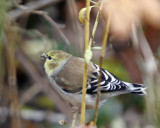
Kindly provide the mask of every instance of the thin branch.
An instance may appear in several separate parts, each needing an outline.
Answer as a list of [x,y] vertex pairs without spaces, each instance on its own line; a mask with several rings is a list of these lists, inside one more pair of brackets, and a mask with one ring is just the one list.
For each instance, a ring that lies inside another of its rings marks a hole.
[[[3,32],[3,37],[5,42],[6,50],[6,56],[7,66],[6,64],[8,80],[9,90],[10,107],[10,111],[12,115],[11,122],[11,127],[21,128],[21,124],[19,108],[18,96],[17,81],[16,75],[15,54],[15,47],[13,41],[14,43],[15,41],[15,37],[11,37],[15,35],[10,36],[10,34],[8,34],[9,37],[8,38],[6,37],[4,33]],[[8,41],[9,38],[12,39],[13,39],[12,42]],[[16,35],[17,33],[15,33]],[[17,36],[17,35],[16,36],[16,38]]]
[[106,45],[108,38],[109,31],[110,21],[110,17],[109,15],[107,22],[105,30],[105,32],[102,45],[101,54],[99,64],[100,70],[99,71],[98,84],[97,97],[96,102],[96,106],[94,116],[94,123],[96,126],[98,112],[98,108],[100,93],[100,88],[101,76],[101,72],[102,64],[104,56]]
[[76,123],[77,119],[77,118],[79,111],[75,113],[74,114],[72,124],[71,128],[75,128]]
[[62,0],[40,0],[32,2],[31,2],[25,5],[24,8],[24,9],[19,8],[14,10],[10,12],[9,13],[9,17],[11,20],[15,20],[20,17],[25,15],[34,11],[45,7],[50,5],[58,3],[64,1]]
[[159,101],[160,97],[159,93],[160,89],[159,85],[160,83],[160,74],[157,66],[157,62],[158,62],[154,56],[147,40],[143,32],[142,26],[140,26],[138,30],[134,23],[132,26],[132,35],[133,45],[138,54],[137,53],[138,62],[138,66],[140,67],[142,74],[144,82],[146,83],[148,88],[147,91],[147,96],[146,101],[149,121],[151,122],[153,121],[157,123],[157,127],[158,126],[160,125],[160,114],[159,109],[160,111],[160,106]]
[[42,16],[51,24],[54,29],[56,29],[56,33],[57,31],[61,37],[66,44],[69,45],[70,45],[70,42],[69,41],[64,34],[60,29],[57,24],[52,18],[48,16],[46,12],[42,11],[34,11],[30,13],[32,13],[37,14]]
[[24,14],[28,14],[32,13],[36,14],[41,15],[49,22],[56,31],[57,32],[58,32],[63,41],[68,45],[71,43],[69,41],[64,34],[60,29],[56,22],[51,18],[48,16],[46,12],[42,11],[36,11],[36,10],[46,6],[49,5],[53,4],[54,3],[60,2],[63,0],[40,0],[37,2],[32,2],[30,5],[30,3],[25,6],[24,5],[24,9],[17,9],[13,11],[12,10],[9,14],[9,18],[12,20],[14,20],[20,17],[20,16],[24,16]]
[[89,43],[89,48],[93,47],[92,46],[93,41],[97,27],[99,22],[99,18],[102,10],[103,4],[102,0],[99,0],[98,4],[99,3],[101,4],[97,6],[99,7],[98,11],[95,22],[92,32],[92,33]]
[[38,93],[42,92],[43,89],[42,86],[40,86],[36,84],[33,85],[28,89],[24,92],[20,98],[20,104],[21,106],[32,99],[34,98],[32,97],[35,97]]
[[[83,80],[83,85],[82,94],[82,98],[81,113],[81,124],[84,124],[85,122],[85,115],[86,101],[85,102],[86,98],[86,93],[87,79],[87,63],[85,59],[84,63],[84,67]],[[90,2],[89,0],[86,0],[86,6],[87,10],[85,22],[85,52],[88,48],[89,38],[89,26],[90,18],[90,14],[89,10]]]

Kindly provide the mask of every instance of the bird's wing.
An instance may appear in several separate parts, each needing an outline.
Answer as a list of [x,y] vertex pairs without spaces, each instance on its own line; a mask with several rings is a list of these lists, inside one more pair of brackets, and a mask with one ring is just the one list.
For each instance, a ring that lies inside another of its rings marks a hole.
[[[54,78],[55,82],[65,91],[71,93],[82,93],[83,76],[84,64],[84,59],[76,57],[72,57],[64,67]],[[100,89],[101,93],[105,93],[109,92],[125,90],[127,89],[127,86],[121,81],[112,74],[106,70],[102,68],[101,71],[101,76]],[[91,62],[88,63],[88,67],[87,86],[87,94],[96,94],[98,89],[98,81],[99,71],[100,69],[98,65],[94,64]]]
[[[124,91],[128,90],[128,88],[126,84],[125,84],[112,74],[106,70],[102,68],[101,71],[101,76],[100,89],[101,93],[105,93],[119,91]],[[99,71],[100,69],[98,65],[94,64],[94,65],[96,68],[95,72],[91,73],[96,77],[92,78],[94,77],[90,77],[90,80],[88,81],[87,88],[87,94],[93,94],[97,93],[98,87],[98,81]]]
[[[54,79],[55,81],[64,91],[72,93],[76,93],[81,92],[82,88],[83,80],[84,62],[84,59],[76,57],[71,57],[68,62],[64,65],[63,69],[56,74],[56,76],[54,76]],[[94,78],[94,75],[92,74],[96,69],[92,62],[89,62],[88,65],[88,78],[90,77]]]

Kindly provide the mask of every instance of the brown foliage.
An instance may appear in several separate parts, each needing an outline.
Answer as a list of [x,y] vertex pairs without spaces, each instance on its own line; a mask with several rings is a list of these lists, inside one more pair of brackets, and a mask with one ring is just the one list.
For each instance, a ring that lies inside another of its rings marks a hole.
[[110,15],[111,17],[111,24],[110,29],[112,34],[121,39],[126,39],[130,36],[132,23],[136,24],[145,23],[149,24],[155,27],[160,27],[159,22],[160,24],[160,14],[159,16],[160,8],[160,2],[157,0],[117,0],[109,0],[111,1],[104,2],[103,11],[102,9],[102,14],[105,19]]

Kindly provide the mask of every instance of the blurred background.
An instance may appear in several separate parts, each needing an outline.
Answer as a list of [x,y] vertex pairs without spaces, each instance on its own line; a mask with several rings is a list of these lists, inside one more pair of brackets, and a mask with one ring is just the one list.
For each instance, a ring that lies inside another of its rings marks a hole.
[[[78,19],[78,13],[85,5],[85,0],[0,0],[0,127],[5,128],[64,128],[70,127],[70,123],[72,119],[72,115],[71,110],[67,103],[63,101],[51,87],[44,71],[43,62],[40,58],[41,54],[50,50],[53,49],[63,50],[76,56],[83,57],[84,51],[84,25],[81,24]],[[103,63],[103,67],[117,76],[120,80],[137,83],[144,83],[147,87],[147,97],[138,96],[131,94],[122,95],[117,97],[111,98],[99,109],[98,122],[97,121],[98,128],[156,128],[160,127],[160,72],[160,62],[159,64],[160,56],[160,30],[160,4],[158,0],[134,0],[111,0],[109,1],[104,1],[104,4],[95,36],[93,44],[95,46],[101,46],[104,34],[104,30],[107,18],[111,13],[111,21],[110,32],[106,50],[105,58]],[[90,16],[90,30],[91,32],[96,18],[98,9],[96,8],[92,8]],[[93,50],[92,62],[99,64],[99,60],[100,50]],[[87,110],[87,123],[93,119],[94,111],[92,110]],[[61,120],[65,120],[67,123],[63,126],[59,125]]]

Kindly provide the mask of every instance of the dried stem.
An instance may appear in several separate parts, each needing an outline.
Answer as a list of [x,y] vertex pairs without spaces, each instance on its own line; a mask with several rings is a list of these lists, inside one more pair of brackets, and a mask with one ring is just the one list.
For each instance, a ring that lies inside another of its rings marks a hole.
[[56,33],[57,31],[61,37],[66,44],[69,45],[70,43],[66,36],[64,34],[60,29],[56,23],[52,18],[48,16],[46,12],[42,11],[34,11],[31,13],[37,14],[42,16],[51,24],[54,29],[56,29]]
[[96,104],[94,116],[94,124],[96,124],[97,120],[98,111],[98,107],[100,94],[100,88],[101,76],[101,72],[102,64],[104,56],[106,45],[108,37],[110,22],[110,17],[109,15],[107,22],[105,30],[105,34],[103,40],[101,53],[100,57],[99,66],[100,67],[98,81],[98,88],[97,95]]
[[160,89],[159,85],[160,81],[159,79],[160,75],[158,74],[160,74],[158,70],[156,58],[153,55],[152,51],[146,38],[144,34],[141,25],[137,31],[137,29],[135,25],[133,23],[132,30],[132,35],[133,45],[138,54],[137,55],[139,56],[137,56],[139,60],[138,63],[140,67],[143,77],[144,82],[146,83],[148,88],[147,91],[146,106],[147,104],[148,117],[150,122],[154,122],[153,121],[157,123],[157,126],[159,126],[160,118],[159,119],[160,115],[159,112],[160,108],[159,99],[160,95],[159,94]]
[[73,121],[72,119],[72,124],[71,128],[75,128],[77,118],[79,111],[75,113],[74,112]]
[[20,106],[24,105],[25,103],[29,101],[39,93],[43,91],[43,90],[42,86],[36,85],[38,84],[33,84],[32,86],[23,93],[20,99]]
[[95,23],[93,28],[91,37],[89,43],[89,48],[91,48],[95,34],[96,30],[98,25],[99,19],[103,5],[103,2],[100,2],[103,0],[99,0],[100,5],[96,18]]
[[[87,63],[85,59],[84,63],[84,67],[83,80],[83,85],[82,94],[82,98],[81,113],[81,124],[84,124],[85,122],[85,112],[86,102],[85,101],[86,97],[84,96],[86,96],[86,92],[87,80]],[[85,22],[85,52],[88,48],[89,36],[89,20],[90,22],[89,18],[90,14],[89,10],[90,2],[89,0],[86,0],[86,4],[87,12]]]
[[15,63],[16,65],[15,58],[15,45],[14,43],[16,38],[14,37],[18,37],[17,36],[15,32],[14,35],[11,35],[12,32],[9,32],[8,35],[8,37],[5,36],[5,34],[3,34],[5,44],[6,48],[6,52],[7,70],[8,81],[9,89],[10,108],[10,111],[12,115],[11,122],[11,127],[14,128],[21,128],[21,124],[20,115],[18,99],[17,81],[16,74],[16,67]]
[[40,0],[36,1],[30,2],[24,6],[23,5],[23,9],[21,8],[16,9],[10,12],[9,13],[9,17],[11,20],[15,20],[22,16],[24,16],[29,13],[34,12],[32,11],[37,10],[45,7],[49,5],[55,4],[60,2],[63,0],[44,0],[46,1],[42,0]]

